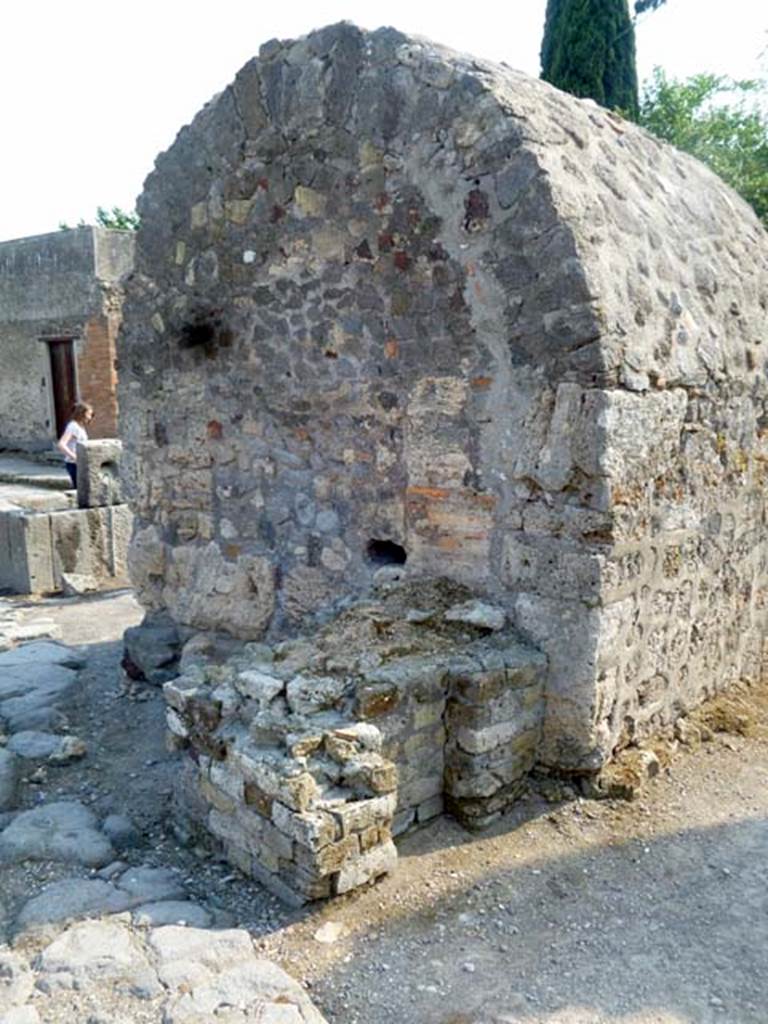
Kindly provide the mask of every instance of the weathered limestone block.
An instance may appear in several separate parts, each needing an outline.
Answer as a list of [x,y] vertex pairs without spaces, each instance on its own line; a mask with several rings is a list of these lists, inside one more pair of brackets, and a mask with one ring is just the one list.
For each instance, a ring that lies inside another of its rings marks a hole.
[[79,443],[77,447],[77,457],[78,475],[77,486],[78,504],[80,508],[89,508],[121,504],[123,500],[120,479],[120,462],[122,451],[122,441],[115,439],[99,439]]
[[266,558],[254,556],[239,556],[233,561],[226,560],[216,545],[212,543],[202,548],[175,548],[171,553],[162,592],[169,611],[176,621],[203,630],[221,630],[245,637],[259,636],[271,616],[274,608],[274,569]]
[[51,543],[50,519],[48,513],[33,513],[14,511],[0,512],[0,588],[23,594],[52,593],[58,589]]
[[445,793],[449,809],[468,827],[486,825],[506,809],[518,796],[539,752],[545,711],[543,679],[547,661],[540,653],[515,644],[487,650],[472,659],[456,659],[450,669],[451,687],[446,716],[448,736],[445,754]]
[[126,584],[126,560],[132,525],[132,515],[126,505],[117,505],[106,508],[88,509],[61,509],[48,512],[0,512],[0,587],[19,593],[51,593],[63,589],[65,577],[81,577],[89,580],[93,589],[108,588],[114,580],[117,586]]

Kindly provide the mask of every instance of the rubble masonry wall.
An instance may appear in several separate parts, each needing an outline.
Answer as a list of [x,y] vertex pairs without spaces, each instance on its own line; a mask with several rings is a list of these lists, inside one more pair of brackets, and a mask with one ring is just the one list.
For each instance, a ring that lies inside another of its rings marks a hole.
[[511,70],[454,54],[386,28],[370,34],[341,24],[296,41],[268,43],[159,158],[143,192],[136,269],[128,285],[120,352],[122,421],[130,496],[138,521],[129,561],[142,603],[196,630],[221,630],[248,640],[294,634],[343,597],[365,592],[388,544],[402,548],[409,577],[448,575],[503,605],[515,625],[550,659],[540,760],[565,770],[594,771],[618,746],[664,723],[730,680],[759,674],[765,617],[765,393],[766,235],[750,209],[705,168],[621,119]]

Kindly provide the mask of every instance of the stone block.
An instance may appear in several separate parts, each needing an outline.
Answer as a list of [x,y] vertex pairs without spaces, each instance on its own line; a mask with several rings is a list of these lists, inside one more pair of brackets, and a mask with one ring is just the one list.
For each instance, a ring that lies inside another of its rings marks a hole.
[[397,787],[397,768],[393,763],[376,754],[369,753],[357,756],[345,763],[342,768],[342,780],[344,785],[349,787],[356,796],[368,797],[393,792]]
[[309,772],[301,769],[285,758],[275,757],[272,751],[263,752],[256,744],[245,742],[232,747],[229,754],[234,766],[242,775],[246,784],[246,802],[249,801],[249,791],[262,801],[277,800],[295,811],[303,812],[309,809],[311,801],[319,795],[319,787]]
[[234,815],[238,805],[235,799],[222,790],[205,777],[201,777],[199,784],[200,793],[205,800],[216,810],[225,815]]
[[360,848],[359,835],[353,833],[336,842],[326,845],[319,849],[312,851],[300,845],[296,849],[296,863],[300,866],[309,874],[314,874],[319,877],[335,873],[343,868],[347,862],[359,856]]
[[229,841],[224,841],[223,848],[227,861],[238,869],[246,876],[251,877],[254,873],[253,857],[251,853],[235,842]]
[[260,706],[266,706],[276,697],[283,693],[285,686],[284,681],[266,673],[254,670],[247,670],[238,674],[234,684],[237,690],[245,697],[257,701]]
[[291,810],[278,802],[272,802],[272,821],[279,830],[310,850],[318,850],[340,838],[342,833],[341,826],[330,813],[320,811],[299,813]]
[[71,573],[73,574],[62,573],[61,580],[61,590],[65,597],[83,597],[98,591],[99,587],[99,581],[95,576]]
[[100,507],[121,504],[123,500],[120,478],[120,462],[122,451],[122,442],[116,439],[99,439],[77,444],[77,459],[78,475],[77,488],[78,504],[80,508]]
[[269,870],[259,863],[258,859],[249,857],[249,866],[246,873],[257,881],[287,905],[297,908],[302,906],[314,897],[308,895],[299,886],[299,878],[291,878],[290,883],[285,881],[275,872]]
[[442,793],[443,789],[443,775],[441,773],[417,779],[398,789],[398,807],[402,809],[417,806],[425,801]]
[[210,782],[218,789],[229,796],[238,805],[244,803],[244,782],[242,777],[232,765],[226,761],[212,763],[209,770]]
[[[362,831],[359,835],[360,849],[363,854],[375,846],[386,840],[382,836],[382,830],[375,826],[372,826]],[[387,833],[387,838],[391,837],[391,833]]]
[[455,731],[455,739],[458,746],[469,754],[485,754],[504,744],[508,744],[522,734],[528,731],[532,723],[529,716],[522,716],[518,719],[502,722],[475,729],[462,726]]
[[53,577],[57,590],[60,586],[63,574],[89,575],[96,579],[101,586],[112,580],[123,582],[127,577],[126,559],[132,521],[131,513],[126,506],[119,505],[111,507],[66,510],[49,513]]
[[111,575],[111,553],[105,512],[101,509],[73,509],[50,514],[51,534],[55,578],[60,581],[62,573],[84,573],[102,578]]
[[234,812],[223,812],[213,807],[209,812],[207,818],[207,824],[211,833],[223,842],[235,844],[244,849],[242,830],[237,821]]
[[336,707],[344,694],[346,686],[345,680],[330,676],[326,677],[298,675],[287,684],[286,691],[286,696],[289,708],[297,714],[313,714]]
[[353,801],[341,804],[330,812],[339,824],[344,835],[365,830],[372,826],[388,826],[391,822],[396,808],[397,800],[396,794],[392,793],[387,795],[365,800]]
[[60,577],[55,573],[49,514],[14,511],[0,512],[0,589],[6,589],[18,594],[39,594],[55,592],[58,588]]
[[[280,866],[278,877],[279,882],[293,893],[293,901],[294,905],[320,899],[326,899],[333,894],[333,875],[327,875],[319,876],[296,863],[285,863]],[[285,902],[289,902],[285,897],[281,897]],[[277,889],[272,889],[279,895]]]
[[434,702],[419,704],[414,708],[413,717],[414,728],[418,730],[437,724],[441,721],[445,710],[445,700],[443,699]]
[[416,822],[416,809],[413,807],[408,807],[397,813],[393,819],[391,831],[393,837],[397,837],[407,832],[413,828]]
[[425,801],[417,807],[417,819],[419,823],[427,821],[442,814],[444,809],[444,799],[442,795],[438,795]]
[[357,714],[364,719],[376,718],[384,715],[388,715],[396,709],[399,703],[401,695],[397,686],[391,682],[376,683],[372,682],[359,686],[356,693],[357,707]]
[[393,842],[390,840],[374,848],[354,859],[347,861],[340,870],[334,884],[335,893],[339,895],[361,886],[393,871],[397,863],[397,851]]
[[119,583],[128,582],[128,554],[133,528],[133,515],[128,505],[124,504],[110,506],[107,510],[107,520],[111,546],[111,574]]
[[295,854],[293,840],[256,812],[238,809],[237,816],[242,825],[254,855],[263,860],[265,853],[279,862],[294,860]]

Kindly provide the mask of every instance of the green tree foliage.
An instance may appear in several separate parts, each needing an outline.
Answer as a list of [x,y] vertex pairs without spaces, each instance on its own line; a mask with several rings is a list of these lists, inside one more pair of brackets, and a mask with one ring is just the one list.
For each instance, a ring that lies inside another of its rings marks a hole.
[[[123,230],[137,230],[140,222],[138,215],[133,211],[124,211],[121,207],[115,206],[108,210],[100,206],[96,210],[95,224],[100,227]],[[64,222],[59,222],[59,230],[69,230],[71,226]],[[81,228],[89,225],[82,218],[75,227]]]
[[541,52],[542,79],[578,97],[589,98],[610,109],[617,109],[632,117],[637,117],[638,97],[634,31],[627,0],[548,0]]
[[648,11],[656,10],[666,2],[666,0],[636,0],[635,5],[635,14],[636,16]]
[[113,206],[109,211],[99,205],[96,214],[96,224],[101,227],[126,230],[137,230],[139,223],[139,218],[135,211],[125,211],[117,206]]
[[663,71],[657,67],[651,80],[644,84],[639,117],[640,124],[656,135],[703,161],[752,205],[763,222],[768,227],[768,117],[757,101],[765,87],[754,81],[737,81],[711,74],[699,74],[682,81],[667,78]]

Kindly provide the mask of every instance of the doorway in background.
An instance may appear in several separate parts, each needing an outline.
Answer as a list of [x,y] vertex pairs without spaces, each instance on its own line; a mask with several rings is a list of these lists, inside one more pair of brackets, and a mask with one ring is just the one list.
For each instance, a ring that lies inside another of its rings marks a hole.
[[62,339],[46,339],[50,355],[51,379],[56,425],[56,436],[60,437],[63,432],[70,417],[73,406],[77,399],[77,388],[74,349],[73,339],[69,338]]

